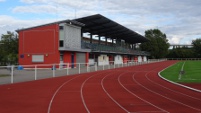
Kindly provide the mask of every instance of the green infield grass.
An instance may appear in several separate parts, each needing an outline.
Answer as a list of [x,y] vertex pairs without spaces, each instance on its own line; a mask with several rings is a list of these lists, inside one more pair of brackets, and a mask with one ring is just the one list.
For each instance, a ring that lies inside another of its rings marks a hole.
[[162,76],[167,79],[175,82],[184,83],[201,83],[201,61],[181,61],[172,66],[166,69],[160,73],[161,75]]

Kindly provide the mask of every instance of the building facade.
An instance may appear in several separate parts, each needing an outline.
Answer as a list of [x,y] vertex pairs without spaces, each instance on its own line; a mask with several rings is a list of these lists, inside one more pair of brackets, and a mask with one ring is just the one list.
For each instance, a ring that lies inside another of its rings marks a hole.
[[[70,63],[70,67],[75,68],[77,63],[85,63],[94,64],[95,61],[99,65],[118,64],[125,63],[128,61],[134,61],[138,62],[147,61],[147,57],[149,53],[142,51],[136,50],[136,43],[146,42],[147,40],[146,38],[105,17],[99,14],[72,20],[68,20],[60,21],[48,24],[22,29],[17,30],[19,37],[19,65],[47,64]],[[87,33],[89,37],[84,37]],[[96,38],[93,37],[96,36]]]

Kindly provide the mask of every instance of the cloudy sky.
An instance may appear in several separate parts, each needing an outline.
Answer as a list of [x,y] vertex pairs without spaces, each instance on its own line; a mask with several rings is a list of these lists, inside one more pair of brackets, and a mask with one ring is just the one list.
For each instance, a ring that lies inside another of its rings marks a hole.
[[0,0],[0,35],[6,33],[6,31],[14,31],[18,29],[34,26],[56,21],[68,19],[73,19],[91,15],[96,14],[100,14],[121,24],[128,28],[133,30],[143,35],[144,35],[145,30],[157,28],[167,35],[168,39],[171,44],[190,44],[192,40],[197,38],[201,38],[201,0]]

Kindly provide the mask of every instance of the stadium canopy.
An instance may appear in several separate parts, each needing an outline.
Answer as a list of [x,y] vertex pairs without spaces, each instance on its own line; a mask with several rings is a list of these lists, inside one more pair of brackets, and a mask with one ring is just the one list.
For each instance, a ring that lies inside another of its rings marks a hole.
[[82,27],[82,31],[84,32],[88,32],[94,35],[104,36],[108,38],[115,39],[122,39],[126,41],[126,42],[133,43],[140,43],[148,41],[148,39],[132,30],[129,29],[119,24],[118,23],[111,20],[99,14],[94,15],[81,18],[75,19],[73,20],[84,24],[86,25]]

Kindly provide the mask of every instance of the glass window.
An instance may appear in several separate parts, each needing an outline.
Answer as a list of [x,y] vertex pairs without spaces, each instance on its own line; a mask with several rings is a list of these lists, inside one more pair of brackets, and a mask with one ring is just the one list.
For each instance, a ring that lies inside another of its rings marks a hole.
[[61,40],[59,42],[59,47],[64,47],[64,42],[65,41]]
[[63,30],[64,27],[63,26],[59,26],[59,29],[62,30]]

